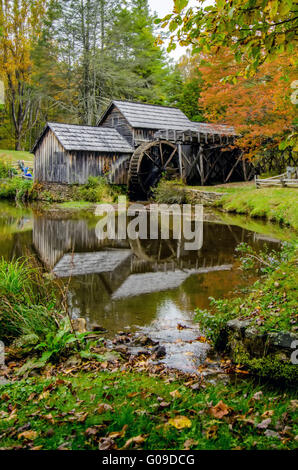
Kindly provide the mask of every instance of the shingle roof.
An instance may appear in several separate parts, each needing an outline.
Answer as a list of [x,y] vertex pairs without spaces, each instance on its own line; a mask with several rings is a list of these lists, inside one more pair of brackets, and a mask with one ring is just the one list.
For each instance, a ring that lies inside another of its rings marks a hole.
[[103,128],[84,126],[70,125],[58,123],[48,123],[45,128],[42,134],[37,141],[32,151],[34,152],[49,127],[50,128],[66,151],[87,151],[108,152],[133,153],[133,149],[123,137],[118,133],[116,129],[110,128]]
[[136,128],[161,129],[175,129],[179,130],[184,129],[188,129],[191,123],[191,122],[180,109],[168,107],[123,101],[113,100],[108,109],[99,121],[99,125],[101,124],[112,105],[117,107],[132,127]]
[[144,128],[160,130],[164,130],[168,129],[185,131],[187,130],[198,131],[203,133],[220,134],[234,135],[235,131],[233,127],[222,125],[191,122],[184,113],[179,109],[171,107],[162,106],[131,102],[126,101],[114,100],[101,118],[98,124],[100,126],[111,107],[116,106],[129,123],[134,128]]
[[55,275],[60,278],[72,276],[76,276],[97,273],[109,273],[114,271],[122,263],[129,258],[132,254],[131,250],[116,250],[114,251],[106,251],[83,253],[65,254],[56,265],[53,270]]
[[192,122],[192,126],[196,128],[199,132],[223,135],[237,135],[234,127],[222,124],[212,124],[208,123]]

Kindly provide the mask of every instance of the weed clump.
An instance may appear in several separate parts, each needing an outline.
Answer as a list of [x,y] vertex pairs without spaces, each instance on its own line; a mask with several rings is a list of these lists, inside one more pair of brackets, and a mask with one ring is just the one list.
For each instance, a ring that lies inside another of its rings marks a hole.
[[181,180],[167,180],[163,178],[159,183],[157,187],[153,191],[153,197],[158,203],[171,204],[184,204],[188,203],[188,199],[186,187]]
[[29,261],[17,260],[9,262],[2,258],[0,262],[0,340],[8,344],[16,338],[26,335],[35,335],[39,338],[43,338],[48,331],[54,331],[57,327],[57,321],[56,298],[53,287],[49,283],[42,275],[41,270],[30,265]]

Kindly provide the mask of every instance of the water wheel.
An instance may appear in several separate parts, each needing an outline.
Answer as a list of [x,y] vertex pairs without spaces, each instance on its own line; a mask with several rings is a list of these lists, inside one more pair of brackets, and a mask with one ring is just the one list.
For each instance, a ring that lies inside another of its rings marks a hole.
[[129,191],[132,199],[147,199],[151,194],[152,190],[158,183],[164,174],[175,177],[179,176],[179,164],[178,147],[174,144],[164,140],[146,143],[137,148],[132,157],[130,162],[129,175]]
[[162,263],[177,259],[177,249],[178,241],[173,239],[165,240],[160,239],[156,240],[143,240],[137,239],[135,240],[131,240],[129,241],[131,248],[136,256],[141,260],[149,262],[153,262]]

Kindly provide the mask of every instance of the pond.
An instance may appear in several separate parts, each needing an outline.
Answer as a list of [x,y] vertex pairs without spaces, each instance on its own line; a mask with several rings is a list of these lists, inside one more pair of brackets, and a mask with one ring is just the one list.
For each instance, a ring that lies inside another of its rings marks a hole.
[[200,233],[198,249],[187,251],[185,240],[170,239],[142,240],[102,240],[98,238],[96,228],[99,218],[87,213],[65,214],[61,212],[45,212],[35,208],[18,207],[12,204],[0,203],[0,256],[10,259],[25,256],[35,256],[47,272],[52,272],[68,286],[68,300],[73,317],[84,317],[89,327],[96,323],[108,331],[107,335],[111,337],[118,331],[140,331],[167,346],[167,364],[189,370],[206,356],[208,344],[192,342],[201,334],[198,328],[193,322],[195,308],[207,308],[211,297],[218,298],[231,295],[234,290],[247,286],[249,281],[239,269],[239,264],[235,256],[235,248],[242,241],[260,249],[265,243],[272,248],[278,248],[279,240],[270,234],[264,235],[238,226],[212,220],[207,216],[199,227]]

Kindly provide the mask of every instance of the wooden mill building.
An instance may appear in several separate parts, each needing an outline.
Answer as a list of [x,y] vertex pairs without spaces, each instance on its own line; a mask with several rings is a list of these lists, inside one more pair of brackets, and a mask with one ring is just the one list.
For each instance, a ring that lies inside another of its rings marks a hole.
[[54,123],[48,123],[35,145],[33,151],[35,155],[34,174],[34,178],[40,182],[68,184],[85,184],[90,176],[99,176],[108,173],[112,166],[115,166],[115,177],[112,183],[125,184],[127,179],[121,180],[121,175],[118,175],[116,169],[122,162],[127,161],[133,153],[133,149],[123,137],[113,128],[105,129],[98,127],[79,126]]
[[235,181],[248,180],[255,174],[251,165],[243,160],[236,143],[237,136],[233,127],[203,123],[191,122],[182,111],[176,108],[114,100],[109,106],[95,127],[80,126],[52,123],[48,123],[35,145],[33,151],[35,155],[35,179],[41,182],[69,184],[76,183],[85,184],[89,176],[106,175],[111,183],[129,185],[131,194],[137,198],[149,196],[152,189],[164,174],[174,177],[180,177],[189,183],[196,183],[202,185]]

